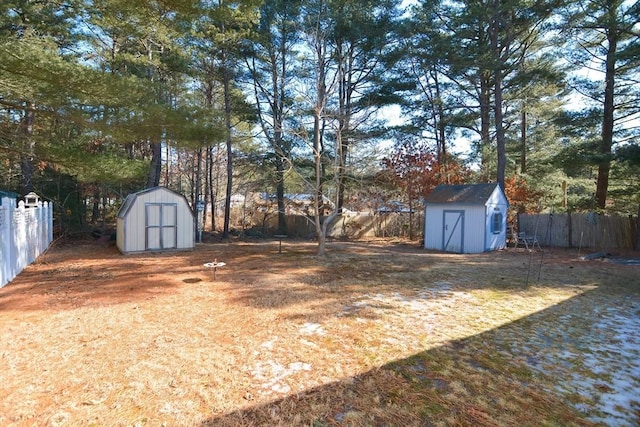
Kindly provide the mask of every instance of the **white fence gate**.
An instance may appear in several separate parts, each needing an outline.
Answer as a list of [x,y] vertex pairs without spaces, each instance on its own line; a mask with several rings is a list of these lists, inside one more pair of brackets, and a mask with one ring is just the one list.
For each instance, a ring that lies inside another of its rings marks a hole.
[[49,202],[42,202],[38,201],[32,205],[25,205],[25,201],[20,201],[16,208],[16,199],[11,197],[0,197],[0,288],[13,279],[27,266],[46,250],[53,239],[53,204]]

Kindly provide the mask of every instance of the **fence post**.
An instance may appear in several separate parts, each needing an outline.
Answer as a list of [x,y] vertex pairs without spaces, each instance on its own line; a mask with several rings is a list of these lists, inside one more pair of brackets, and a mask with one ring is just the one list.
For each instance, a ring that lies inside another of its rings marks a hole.
[[53,223],[53,202],[48,202],[47,216],[48,234],[47,241],[47,245],[51,244],[53,240],[53,234],[54,230]]
[[633,242],[633,249],[639,252],[640,248],[640,205],[638,205],[638,216],[636,216],[636,227],[635,238]]
[[568,209],[567,214],[567,226],[568,230],[567,243],[567,247],[569,248],[573,248],[573,240],[572,219],[572,211]]
[[12,211],[14,207],[11,199],[0,196],[3,200],[0,200],[0,277],[0,288],[2,286],[12,279],[11,271],[12,259],[11,242],[10,244],[11,231]]

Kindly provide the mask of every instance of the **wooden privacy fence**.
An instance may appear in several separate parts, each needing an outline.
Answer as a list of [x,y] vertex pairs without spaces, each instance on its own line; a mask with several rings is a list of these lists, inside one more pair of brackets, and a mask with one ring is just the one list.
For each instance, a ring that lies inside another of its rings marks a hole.
[[[409,237],[412,233],[414,238],[422,235],[424,215],[420,212],[411,214],[407,213],[382,213],[378,214],[360,213],[353,213],[346,215],[337,216],[327,229],[328,236],[335,238],[355,239],[377,237]],[[300,215],[286,215],[287,232],[290,237],[307,238],[315,238],[315,226],[313,222],[313,218]],[[272,234],[277,230],[277,218],[273,217],[266,222],[266,232]]]
[[536,235],[541,245],[561,247],[604,249],[634,249],[636,245],[638,219],[632,216],[612,216],[593,213],[576,213],[568,214],[562,213],[560,214],[518,214],[517,227],[519,231],[531,236]]
[[27,266],[46,250],[53,239],[53,203],[36,201],[31,204],[20,201],[16,208],[16,199],[12,197],[7,197],[0,194],[0,288],[14,278]]

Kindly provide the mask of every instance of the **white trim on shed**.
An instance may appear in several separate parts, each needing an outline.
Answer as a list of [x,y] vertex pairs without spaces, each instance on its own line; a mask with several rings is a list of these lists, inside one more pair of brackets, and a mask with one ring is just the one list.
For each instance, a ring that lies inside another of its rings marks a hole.
[[154,187],[128,195],[118,212],[117,219],[117,234],[116,241],[118,249],[123,253],[151,251],[194,249],[195,245],[195,220],[194,215],[186,198],[182,195],[164,187]]
[[469,185],[439,185],[434,190],[425,200],[425,229],[424,248],[457,253],[479,253],[506,248],[508,202],[504,193],[498,184],[471,184]]

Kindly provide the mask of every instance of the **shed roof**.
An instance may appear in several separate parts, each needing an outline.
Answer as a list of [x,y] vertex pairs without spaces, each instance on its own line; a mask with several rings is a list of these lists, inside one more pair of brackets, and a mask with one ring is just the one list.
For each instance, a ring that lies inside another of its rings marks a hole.
[[138,197],[145,194],[154,192],[159,191],[166,191],[173,194],[184,201],[188,207],[189,204],[185,196],[172,190],[165,187],[160,186],[156,186],[139,191],[128,195],[117,213],[117,217],[121,218],[125,217],[132,207]]
[[442,185],[437,186],[430,195],[425,198],[425,204],[448,204],[452,203],[471,204],[483,205],[487,202],[498,185],[495,183],[487,184]]

